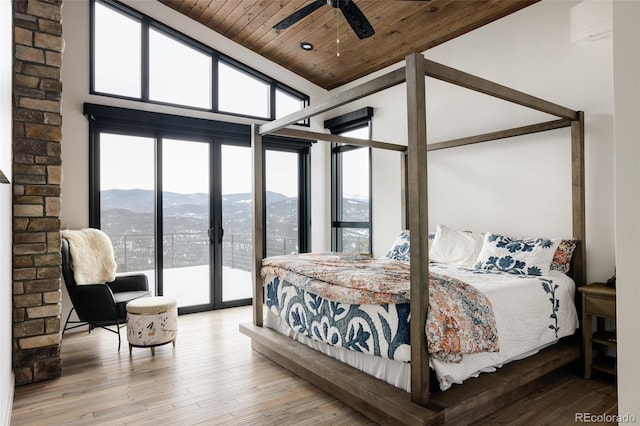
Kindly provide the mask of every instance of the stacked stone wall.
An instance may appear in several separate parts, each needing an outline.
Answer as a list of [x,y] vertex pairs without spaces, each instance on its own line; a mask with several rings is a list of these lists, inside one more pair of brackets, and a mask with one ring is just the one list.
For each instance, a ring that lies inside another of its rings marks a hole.
[[62,0],[14,0],[14,17],[13,146],[13,363],[16,384],[23,384],[58,377],[61,373],[60,345],[61,339],[61,282],[60,223],[62,111],[62,92],[61,71],[64,42],[62,36]]

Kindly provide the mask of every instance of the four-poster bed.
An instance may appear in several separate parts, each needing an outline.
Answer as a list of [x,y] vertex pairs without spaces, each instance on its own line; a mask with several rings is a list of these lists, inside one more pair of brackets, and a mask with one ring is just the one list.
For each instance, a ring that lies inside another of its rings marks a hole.
[[[425,59],[421,54],[407,56],[406,66],[336,95],[321,104],[309,107],[283,118],[252,128],[254,216],[254,286],[253,325],[241,325],[241,331],[251,337],[253,348],[377,421],[383,423],[436,424],[446,421],[478,419],[532,389],[538,383],[547,379],[550,373],[580,357],[578,345],[560,343],[526,360],[518,361],[518,367],[505,366],[497,372],[479,377],[472,386],[465,385],[438,394],[430,400],[430,377],[427,341],[423,336],[429,302],[429,270],[427,168],[427,151],[465,145],[566,127],[571,127],[571,148],[573,235],[578,241],[572,260],[572,276],[577,286],[584,285],[586,272],[584,254],[585,231],[584,180],[584,116],[582,112],[572,110]],[[264,297],[261,273],[264,242],[262,226],[264,215],[262,137],[265,133],[395,150],[404,153],[402,165],[403,187],[403,226],[411,230],[410,271],[410,401],[406,392],[395,388],[263,327],[264,321],[263,307]],[[556,116],[556,120],[450,141],[427,145],[425,75]],[[402,83],[406,83],[408,122],[408,146],[349,138],[341,136],[284,128],[289,125]]]

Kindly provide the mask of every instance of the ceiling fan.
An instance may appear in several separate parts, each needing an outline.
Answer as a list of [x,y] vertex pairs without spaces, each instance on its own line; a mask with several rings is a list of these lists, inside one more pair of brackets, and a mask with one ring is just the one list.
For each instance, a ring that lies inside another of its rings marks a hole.
[[[340,9],[348,23],[359,38],[364,39],[372,36],[375,32],[372,26],[358,6],[351,0],[315,0],[315,1],[297,10],[273,26],[274,29],[286,29],[326,4],[334,8]],[[415,1],[426,1],[424,0],[412,0]]]

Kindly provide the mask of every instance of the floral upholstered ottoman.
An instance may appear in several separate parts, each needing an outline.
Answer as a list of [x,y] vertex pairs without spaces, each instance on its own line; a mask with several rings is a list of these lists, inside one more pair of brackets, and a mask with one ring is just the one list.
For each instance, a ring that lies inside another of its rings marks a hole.
[[162,296],[146,297],[133,300],[126,305],[127,315],[126,323],[127,325],[127,337],[129,344],[129,351],[132,352],[132,347],[147,347],[151,349],[152,355],[155,355],[155,347],[166,344],[171,342],[175,348],[175,342],[177,335],[177,304],[175,299]]

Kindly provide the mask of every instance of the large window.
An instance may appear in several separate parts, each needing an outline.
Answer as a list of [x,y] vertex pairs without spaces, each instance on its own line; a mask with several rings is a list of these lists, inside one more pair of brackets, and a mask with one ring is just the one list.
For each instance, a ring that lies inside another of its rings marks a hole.
[[93,48],[93,92],[106,93],[127,97],[140,98],[142,94],[141,90],[141,61],[142,55],[141,40],[142,28],[141,19],[131,14],[126,14],[115,8],[106,5],[100,2],[94,2]]
[[265,154],[265,196],[266,214],[265,218],[266,224],[266,256],[272,256],[290,254],[296,254],[300,252],[300,241],[299,225],[301,216],[300,201],[300,165],[298,153],[294,151],[268,150]]
[[[341,252],[362,253],[371,253],[371,152],[369,148],[352,145],[332,144],[332,250]],[[348,137],[362,139],[370,139],[370,119],[372,115],[372,108],[367,108],[329,120],[325,124],[333,133]]]
[[135,271],[145,273],[149,280],[150,288],[155,289],[155,258],[156,242],[154,236],[154,218],[155,206],[154,197],[155,179],[154,162],[155,140],[150,137],[105,132],[100,134],[100,164],[96,168],[100,184],[99,199],[97,204],[100,221],[100,228],[111,238],[119,272],[128,272]]
[[149,100],[191,106],[210,110],[212,106],[212,55],[202,51],[188,45],[154,28],[150,28],[149,33]]
[[91,93],[139,100],[143,102],[162,103],[235,115],[272,120],[303,108],[309,104],[309,97],[237,61],[114,0],[92,0],[92,60]]
[[305,107],[305,101],[298,96],[292,94],[280,88],[276,88],[276,113],[275,118],[277,119],[285,116],[302,109]]
[[270,88],[267,83],[226,63],[219,62],[218,67],[219,84],[218,85],[218,106],[220,111],[258,117],[269,117],[269,92]]
[[[102,229],[112,240],[119,272],[141,272],[146,274],[155,294],[175,297],[181,313],[250,304],[252,295],[251,147],[249,126],[181,117],[119,108],[85,104],[85,113],[90,119],[90,226]],[[266,136],[264,140],[265,154],[265,187],[267,215],[263,229],[269,255],[309,251],[309,160],[310,142]]]

